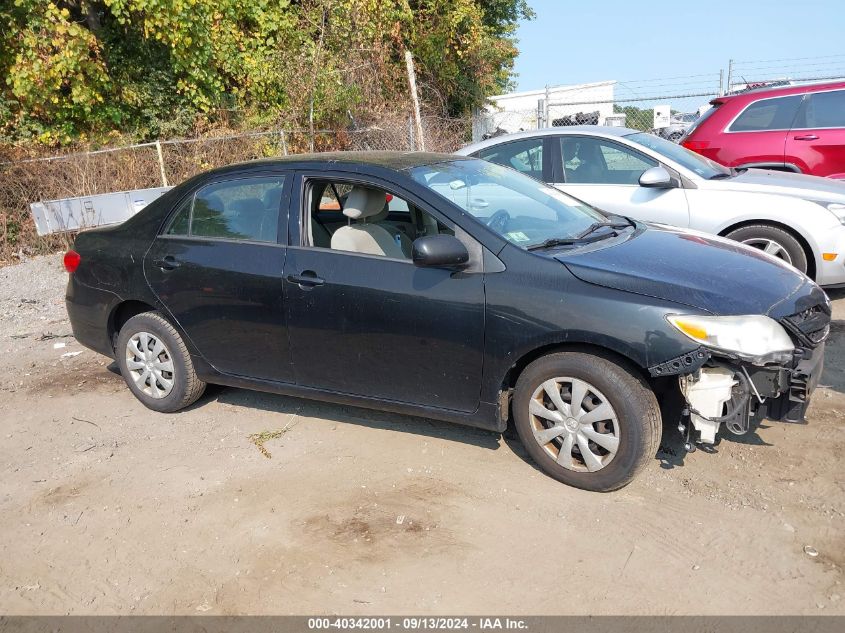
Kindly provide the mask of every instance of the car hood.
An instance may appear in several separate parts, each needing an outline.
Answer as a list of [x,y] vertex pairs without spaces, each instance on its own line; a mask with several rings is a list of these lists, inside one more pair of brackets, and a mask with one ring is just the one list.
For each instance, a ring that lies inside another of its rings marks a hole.
[[707,181],[707,187],[737,191],[747,191],[763,193],[773,193],[817,201],[845,203],[845,182],[821,177],[780,171],[756,169],[749,169],[729,179]]
[[795,269],[760,251],[729,240],[698,232],[651,224],[643,230],[639,230],[628,240],[603,248],[557,253],[553,256],[568,268],[573,275],[588,283],[682,304],[718,315],[765,314],[775,317],[791,314],[791,297],[804,285],[814,283]]

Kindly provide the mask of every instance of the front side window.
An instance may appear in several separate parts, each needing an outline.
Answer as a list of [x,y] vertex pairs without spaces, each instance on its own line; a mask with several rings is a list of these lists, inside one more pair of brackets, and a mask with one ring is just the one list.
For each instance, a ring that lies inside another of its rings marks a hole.
[[281,199],[284,176],[245,178],[212,184],[201,189],[178,209],[167,231],[168,235],[182,235],[198,237],[270,242],[276,242]]
[[827,92],[811,93],[806,96],[804,105],[794,127],[810,129],[815,128],[840,128],[845,127],[845,90]]
[[560,138],[565,183],[637,185],[641,174],[649,168],[657,166],[656,161],[636,151],[606,140],[595,138],[572,136],[566,136]]
[[303,211],[303,229],[300,246],[320,248],[407,260],[412,258],[412,243],[417,237],[455,233],[428,213],[389,191],[375,186],[357,184],[336,180],[314,180],[310,181]]
[[491,162],[515,169],[521,172],[538,179],[543,179],[543,138],[538,138],[529,139],[505,143],[478,151],[478,157]]
[[535,245],[553,238],[574,238],[594,225],[607,219],[601,212],[558,190],[508,168],[481,160],[456,160],[411,168],[408,173],[414,180],[454,204],[509,241],[523,248]]
[[801,102],[801,95],[792,95],[790,96],[759,100],[747,106],[731,125],[728,131],[733,132],[763,131],[772,130],[788,130],[792,125]]

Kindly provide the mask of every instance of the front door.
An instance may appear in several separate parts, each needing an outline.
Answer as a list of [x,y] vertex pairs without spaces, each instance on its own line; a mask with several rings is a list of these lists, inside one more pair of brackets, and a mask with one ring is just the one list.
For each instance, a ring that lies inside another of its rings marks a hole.
[[795,123],[787,136],[785,154],[786,163],[798,167],[803,173],[845,179],[845,90],[830,91],[811,93],[805,95]]
[[[310,215],[318,211],[323,190],[332,183],[337,190],[362,185],[360,177],[351,175],[348,181],[340,173],[329,180],[315,176],[294,189],[302,192],[303,201],[292,200],[291,217],[304,214],[303,230],[292,220],[286,268],[285,299],[297,384],[318,389],[471,413],[478,407],[481,382],[485,306],[483,272],[464,272],[416,267],[410,259],[337,250],[337,240],[329,240],[329,247],[310,246]],[[440,233],[454,232],[446,219],[421,206],[397,188],[372,180],[362,184],[393,196],[391,208],[409,208],[407,222],[417,227],[419,233],[431,234],[435,225]],[[400,240],[394,227],[398,211],[390,211],[391,224],[382,219],[384,231]],[[377,222],[376,216],[350,220],[349,226]]]
[[144,271],[151,288],[205,359],[217,370],[227,374],[278,381],[293,382],[282,287],[286,248],[277,238],[286,234],[286,214],[280,215],[286,177],[277,174],[254,177],[234,177],[207,185],[183,201],[165,229],[158,237],[145,257]]
[[638,220],[661,223],[682,227],[689,227],[689,209],[685,191],[679,187],[663,189],[639,186],[639,178],[645,170],[659,165],[657,161],[623,144],[602,138],[572,135],[559,138],[555,187],[603,211],[629,216]]

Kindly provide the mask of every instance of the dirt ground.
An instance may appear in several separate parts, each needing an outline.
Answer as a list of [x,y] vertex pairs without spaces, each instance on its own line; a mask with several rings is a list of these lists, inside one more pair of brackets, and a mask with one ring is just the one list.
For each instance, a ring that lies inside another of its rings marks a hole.
[[808,425],[766,424],[751,436],[726,438],[711,452],[684,454],[672,421],[666,421],[661,452],[640,479],[620,492],[604,495],[570,489],[544,476],[530,464],[517,439],[426,420],[234,389],[213,388],[189,411],[168,415],[153,413],[134,400],[109,360],[79,346],[71,337],[63,306],[65,275],[56,256],[0,269],[0,614],[405,614],[409,613],[620,614],[845,614],[845,422],[845,292],[832,291],[836,318],[821,386],[814,396]]

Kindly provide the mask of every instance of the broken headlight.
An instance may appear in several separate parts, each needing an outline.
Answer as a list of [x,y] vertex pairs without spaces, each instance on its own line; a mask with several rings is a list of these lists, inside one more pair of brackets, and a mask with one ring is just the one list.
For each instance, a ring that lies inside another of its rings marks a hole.
[[783,327],[774,320],[764,315],[724,316],[668,315],[667,320],[677,329],[691,339],[704,346],[731,354],[756,364],[776,361],[785,362],[790,358],[794,348],[794,344]]

